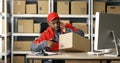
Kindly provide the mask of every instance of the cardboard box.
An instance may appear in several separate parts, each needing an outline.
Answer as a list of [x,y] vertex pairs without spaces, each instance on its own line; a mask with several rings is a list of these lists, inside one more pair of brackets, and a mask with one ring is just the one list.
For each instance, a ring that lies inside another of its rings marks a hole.
[[41,30],[40,24],[41,23],[34,23],[34,33],[40,33],[40,28]]
[[[25,56],[14,56],[13,59],[13,63],[25,63]],[[42,63],[42,60],[34,60],[33,59],[34,63]],[[30,63],[32,63],[32,60],[30,60]]]
[[18,20],[18,33],[33,33],[33,20],[28,19],[30,20],[25,19],[27,20],[23,19],[25,20]]
[[26,14],[36,14],[37,12],[37,5],[35,4],[26,4]]
[[99,63],[99,61],[97,60],[91,61],[93,60],[65,60],[65,63]]
[[13,59],[13,63],[25,63],[24,60],[25,62],[24,58],[25,60],[24,56],[14,56]]
[[120,6],[107,6],[107,13],[116,14],[120,14]]
[[60,22],[65,23],[63,24],[70,23],[70,20],[60,20]]
[[57,1],[57,13],[60,14],[69,14],[69,1]]
[[14,1],[13,4],[14,8],[13,6],[13,13],[16,14],[25,14],[25,5],[26,1],[22,0],[18,0],[20,1]]
[[32,42],[33,41],[15,41],[14,44],[14,51],[30,51],[30,46]]
[[93,14],[97,14],[95,13],[97,12],[105,13],[105,2],[94,2],[93,6],[94,6],[93,10]]
[[60,35],[59,40],[60,44],[59,49],[66,51],[81,51],[85,52],[86,51],[90,51],[90,40],[88,40],[88,39],[77,34],[72,32],[64,34],[62,34]]
[[72,23],[72,24],[75,28],[79,28],[79,29],[83,30],[83,31],[86,35],[88,32],[88,27],[86,23]]
[[48,14],[48,10],[49,12],[48,8],[49,9],[48,1],[44,0],[39,0],[38,3],[38,14]]
[[[2,40],[2,53],[5,53],[5,41],[3,37]],[[10,50],[10,40],[11,39],[7,38],[7,43],[6,41],[7,49],[8,50]]]
[[71,14],[82,15],[86,15],[87,13],[87,1],[71,1]]
[[111,63],[120,63],[120,61],[111,61]]

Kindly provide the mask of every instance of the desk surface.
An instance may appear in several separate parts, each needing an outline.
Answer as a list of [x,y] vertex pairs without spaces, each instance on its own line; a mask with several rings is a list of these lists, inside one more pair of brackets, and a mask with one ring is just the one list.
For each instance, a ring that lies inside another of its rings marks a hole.
[[98,60],[105,60],[103,59],[107,60],[105,59],[112,60],[120,60],[120,57],[113,57],[100,55],[99,56],[93,55],[89,55],[86,53],[72,53],[66,52],[68,53],[63,53],[59,55],[43,56],[29,55],[26,56],[27,59],[31,59],[29,58],[34,59],[74,59],[87,60],[93,60],[91,59],[95,60],[93,59]]

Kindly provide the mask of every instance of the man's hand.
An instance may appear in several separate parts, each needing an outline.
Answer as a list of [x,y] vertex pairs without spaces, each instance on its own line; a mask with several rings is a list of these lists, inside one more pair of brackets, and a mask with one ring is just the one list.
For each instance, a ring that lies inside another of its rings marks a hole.
[[65,46],[61,43],[60,42],[59,47],[63,47]]
[[47,41],[47,47],[51,47],[56,43],[52,41]]
[[65,24],[61,22],[60,23],[60,28],[64,33],[66,31],[65,26]]

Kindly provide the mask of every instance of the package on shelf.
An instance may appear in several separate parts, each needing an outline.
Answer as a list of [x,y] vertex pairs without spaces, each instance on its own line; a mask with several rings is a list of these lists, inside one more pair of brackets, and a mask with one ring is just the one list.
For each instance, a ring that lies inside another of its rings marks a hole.
[[66,23],[70,23],[70,20],[59,20],[63,23],[66,24]]
[[40,24],[41,23],[34,23],[34,33],[40,33],[40,28],[41,30]]
[[13,1],[13,13],[16,14],[25,14],[25,7],[26,1],[24,0],[17,0]]
[[37,12],[37,4],[26,4],[26,14],[36,14]]
[[[9,23],[7,21],[2,20],[2,34],[6,33],[5,32],[5,28],[7,33],[8,31],[9,33]],[[6,29],[5,26],[5,24],[6,25]],[[6,24],[5,23],[6,21]]]
[[25,59],[24,61],[24,56],[14,56],[13,59],[13,63],[24,63]]
[[69,14],[69,5],[70,7],[69,1],[57,1],[57,13],[60,14]]
[[83,52],[91,50],[90,49],[90,43],[89,39],[88,39],[77,34],[73,32],[69,32],[71,33],[62,34],[60,35],[59,40],[60,46],[59,44],[59,49],[63,50],[64,51],[83,51]]
[[[19,55],[17,55],[13,57],[13,63],[25,63],[25,56]],[[34,63],[42,63],[42,60],[34,60]],[[30,63],[32,63],[32,60],[30,60]]]
[[48,4],[48,0],[38,0],[38,14],[48,14],[49,5]]
[[87,13],[87,1],[71,1],[71,14],[82,15],[86,15]]
[[14,41],[14,51],[30,51],[30,46],[32,42],[33,41]]
[[19,19],[18,22],[18,33],[33,33],[33,20],[31,19]]
[[[94,61],[90,60],[65,60],[65,63],[99,63],[99,61],[97,60]],[[104,63],[105,63],[105,62],[104,61]]]
[[99,1],[95,1],[93,5],[94,5],[93,9],[93,13],[96,14],[96,12],[100,12],[105,13],[106,6],[105,2],[100,1],[99,3]]
[[83,30],[83,31],[86,35],[88,32],[88,28],[87,23],[72,23],[72,24],[75,28],[79,28],[79,29]]
[[5,40],[6,39],[2,38],[2,52],[5,53],[5,46],[6,48],[7,46],[7,50],[10,50],[10,38],[7,38],[6,42],[6,46],[5,45]]
[[120,14],[120,6],[116,6],[108,5],[107,8],[107,13],[118,14]]

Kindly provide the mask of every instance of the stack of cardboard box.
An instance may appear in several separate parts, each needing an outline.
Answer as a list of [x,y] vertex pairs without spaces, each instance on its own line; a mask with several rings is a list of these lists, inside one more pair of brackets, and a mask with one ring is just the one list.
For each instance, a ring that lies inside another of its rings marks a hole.
[[93,14],[96,14],[96,12],[100,12],[105,13],[106,6],[105,2],[99,1],[95,1],[93,5],[94,5],[93,10]]
[[[18,22],[18,33],[40,33],[40,27],[41,29],[40,24],[41,23],[34,23],[34,20],[32,19],[19,19]],[[27,25],[26,26],[26,24],[27,24]]]
[[72,23],[72,24],[75,28],[79,28],[79,29],[83,30],[83,31],[86,35],[88,32],[88,28],[87,23]]
[[[25,56],[24,55],[18,56],[17,55],[13,57],[13,62],[16,63],[25,63]],[[42,61],[40,60],[34,60],[34,63],[42,63]],[[30,60],[30,63],[32,63],[32,60]]]
[[[33,33],[33,20],[31,19],[26,19],[22,20],[18,20],[18,33]],[[26,26],[26,24],[27,24],[27,25]]]
[[40,23],[34,23],[34,33],[40,33],[40,29],[41,29]]
[[37,4],[26,4],[26,14],[36,14],[37,12]]
[[24,0],[14,0],[13,3],[14,8],[13,9],[13,13],[16,14],[25,14],[26,5],[25,7],[26,1]]
[[71,1],[71,14],[84,15],[88,14],[87,13],[87,1]]
[[48,14],[48,10],[49,12],[48,8],[49,10],[48,0],[38,0],[38,14]]
[[14,0],[13,3],[14,1],[13,6],[14,10],[13,11],[14,14],[38,14],[36,13],[41,14],[48,14],[48,13],[49,9],[48,11],[49,7],[48,4],[48,0],[38,0],[38,3],[36,4],[26,4],[26,0]]
[[30,46],[32,42],[33,41],[14,41],[14,51],[30,51]]
[[120,6],[116,6],[108,5],[107,8],[107,13],[118,14],[120,14]]
[[69,5],[70,7],[69,1],[57,1],[57,13],[60,14],[69,14]]

